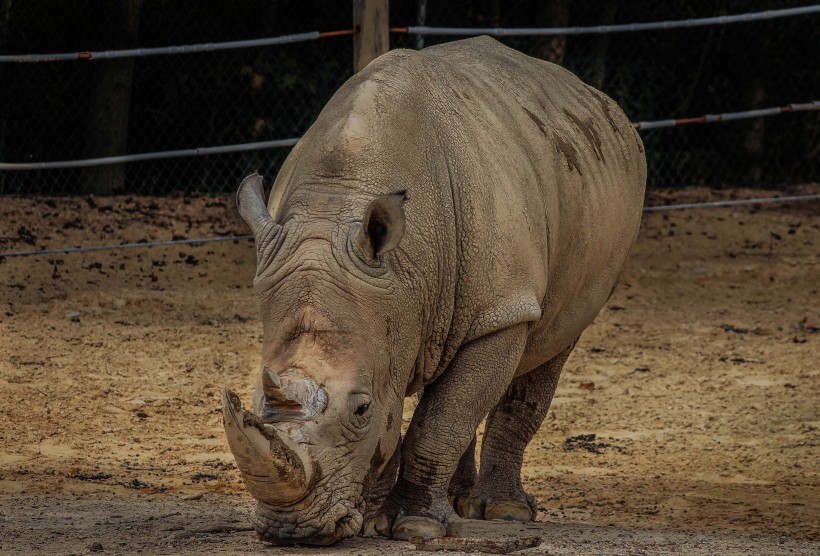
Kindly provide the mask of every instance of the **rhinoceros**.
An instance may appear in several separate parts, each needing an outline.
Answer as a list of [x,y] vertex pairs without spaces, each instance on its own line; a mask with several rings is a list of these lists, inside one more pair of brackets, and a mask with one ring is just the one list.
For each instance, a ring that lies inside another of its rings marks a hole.
[[[236,207],[255,236],[256,270],[253,286],[263,325],[262,353],[252,410],[246,411],[237,395],[226,389],[223,414],[228,441],[247,489],[258,502],[252,521],[259,538],[266,542],[328,544],[363,532],[401,539],[444,536],[460,518],[534,520],[537,509],[522,487],[520,474],[524,450],[546,416],[563,365],[578,339],[610,297],[639,228],[647,170],[641,140],[615,102],[559,66],[527,56],[484,36],[414,51],[392,50],[349,79],[335,94],[281,167],[266,205],[261,175],[251,175],[239,185]],[[403,400],[423,392],[402,440]],[[487,419],[476,471],[476,428]]]

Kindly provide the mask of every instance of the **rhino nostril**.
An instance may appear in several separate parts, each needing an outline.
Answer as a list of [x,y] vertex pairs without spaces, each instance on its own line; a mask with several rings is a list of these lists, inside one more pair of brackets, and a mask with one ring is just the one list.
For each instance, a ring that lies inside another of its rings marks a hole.
[[303,407],[300,403],[288,400],[281,400],[271,399],[263,395],[262,418],[268,422],[277,421],[283,419],[301,418],[304,417]]
[[302,404],[291,400],[286,400],[266,399],[266,405],[272,408],[276,411],[281,412],[301,412],[303,408]]

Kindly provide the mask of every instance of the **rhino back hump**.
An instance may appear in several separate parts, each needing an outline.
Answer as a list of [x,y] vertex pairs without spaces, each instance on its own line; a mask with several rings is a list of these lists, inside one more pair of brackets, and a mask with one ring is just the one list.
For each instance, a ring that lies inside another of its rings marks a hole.
[[[606,301],[623,266],[639,225],[646,177],[644,150],[636,132],[617,104],[559,66],[521,54],[489,38],[483,37],[426,49],[420,55],[429,57],[431,97],[439,96],[440,124],[452,177],[459,249],[458,319],[468,324],[464,341],[520,320],[534,320],[527,366],[557,354],[578,337]],[[533,315],[532,302],[538,303],[539,315]]]

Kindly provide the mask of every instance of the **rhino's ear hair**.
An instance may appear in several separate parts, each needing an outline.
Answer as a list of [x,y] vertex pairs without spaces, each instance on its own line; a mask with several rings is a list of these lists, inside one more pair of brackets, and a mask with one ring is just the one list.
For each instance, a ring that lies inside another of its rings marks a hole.
[[257,173],[253,173],[245,178],[239,186],[236,197],[236,205],[237,211],[250,228],[254,236],[257,253],[257,262],[259,263],[266,248],[277,234],[281,227],[275,223],[268,210],[264,199],[263,176]]
[[377,259],[398,246],[405,232],[405,216],[403,205],[409,198],[406,189],[395,193],[375,197],[366,207],[359,235],[359,243],[370,257]]

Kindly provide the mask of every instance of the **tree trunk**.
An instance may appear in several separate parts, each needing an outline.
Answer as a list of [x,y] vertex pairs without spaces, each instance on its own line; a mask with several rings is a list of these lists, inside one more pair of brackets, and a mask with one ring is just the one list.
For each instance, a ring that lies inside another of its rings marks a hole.
[[[426,24],[427,0],[417,0],[417,12],[416,25],[421,26],[425,26]],[[415,48],[418,50],[424,49],[425,39],[424,35],[417,35],[415,38]]]
[[[96,65],[94,90],[91,98],[89,119],[86,130],[84,153],[84,158],[92,158],[122,155],[126,153],[131,91],[135,58],[123,58],[110,60],[88,62]],[[117,0],[111,5],[114,13],[108,28],[111,47],[116,49],[136,46],[139,27],[140,11],[143,0]],[[84,188],[87,193],[108,194],[124,190],[125,182],[125,166],[120,163],[87,168],[84,174]]]
[[[539,26],[548,27],[567,27],[569,20],[569,0],[546,0],[540,3],[540,9],[536,15]],[[567,35],[561,35],[540,37],[536,48],[535,55],[540,58],[558,64],[562,63],[566,55]]]
[[358,30],[353,39],[354,45],[354,71],[360,71],[376,58],[389,50],[389,0],[353,0],[353,24]]
[[490,8],[490,26],[496,28],[501,27],[500,0],[492,0]]
[[8,41],[8,24],[13,0],[0,0],[0,51],[4,51],[6,45]]
[[[761,180],[763,173],[765,118],[757,118],[751,121],[751,127],[744,140],[744,147],[749,155],[749,165],[747,171],[747,183],[751,185],[760,185]],[[754,79],[754,83],[750,92],[750,109],[756,109],[760,108],[765,104],[766,92],[762,79],[759,76]]]
[[[0,0],[0,53],[5,53],[8,41],[10,14],[12,6],[13,0]],[[5,109],[0,109],[0,161],[6,161],[6,156],[5,141],[8,122],[8,100],[6,99],[6,105]],[[1,91],[7,91],[7,87],[3,86],[3,77],[7,64],[0,64],[0,99],[6,96]],[[5,190],[6,172],[0,172],[0,194]]]
[[[760,185],[764,172],[766,118],[756,118],[750,121],[750,128],[744,137],[743,146],[747,155],[746,178],[745,183],[752,185]],[[771,83],[770,72],[767,64],[761,64],[759,69],[751,74],[747,87],[747,96],[743,105],[751,110],[766,107],[768,95],[767,84]],[[764,35],[754,46],[746,49],[749,59],[758,60],[766,60],[770,51],[771,39],[769,35]],[[742,171],[737,173],[742,176]]]
[[[605,80],[606,68],[606,62],[611,34],[609,33],[602,33],[594,36],[592,40],[593,56],[593,61],[590,70],[589,84],[598,89],[602,89]],[[617,0],[612,0],[604,5],[602,9],[600,25],[610,25],[614,20],[618,5]]]

